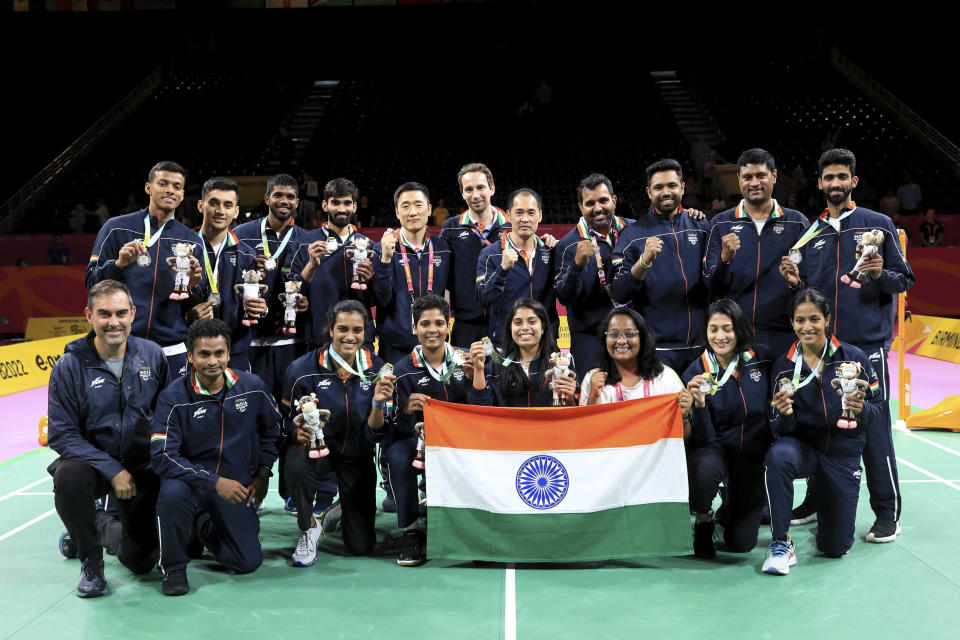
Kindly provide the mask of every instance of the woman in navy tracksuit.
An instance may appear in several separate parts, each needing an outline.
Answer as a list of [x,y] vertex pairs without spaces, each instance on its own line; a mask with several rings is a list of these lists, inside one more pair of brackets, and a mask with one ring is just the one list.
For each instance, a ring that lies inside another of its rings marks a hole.
[[[772,412],[771,429],[775,440],[765,456],[765,481],[770,508],[772,543],[763,567],[765,573],[785,576],[796,562],[795,550],[788,534],[794,495],[793,479],[810,478],[817,488],[819,521],[816,540],[818,550],[830,557],[841,557],[852,547],[861,473],[860,460],[869,424],[881,416],[879,380],[866,355],[858,348],[840,341],[826,331],[831,317],[828,300],[815,288],[800,290],[793,302],[791,316],[798,340],[785,355],[776,360],[771,375]],[[833,388],[832,381],[840,376],[843,362],[859,365],[858,379],[864,382],[858,391],[842,398]],[[843,400],[856,419],[855,428],[839,428]]]
[[[762,461],[771,441],[767,408],[771,360],[764,346],[751,347],[754,335],[750,321],[736,303],[725,298],[711,303],[704,315],[702,336],[707,348],[685,371],[681,378],[695,397],[687,459],[691,509],[696,515],[694,534],[694,553],[700,557],[711,558],[715,556],[713,537],[714,525],[711,505],[722,481],[728,490],[718,514],[728,552],[747,552],[756,545],[764,501]],[[706,394],[699,390],[701,385],[712,387]]]
[[[514,407],[553,407],[553,392],[544,374],[554,366],[549,362],[550,354],[560,351],[550,330],[549,318],[546,308],[538,301],[528,298],[522,298],[514,303],[507,312],[503,332],[503,350],[498,362],[484,356],[482,342],[476,342],[471,345],[470,357],[474,367],[473,385],[468,394],[468,404]],[[562,377],[557,380],[557,391],[564,399],[564,405],[576,405],[576,382],[574,378]]]
[[[377,380],[383,361],[364,346],[367,311],[358,300],[345,300],[335,304],[330,313],[331,343],[309,352],[291,363],[285,375],[283,406],[285,411],[285,431],[292,446],[287,447],[284,472],[287,487],[298,511],[298,525],[301,532],[293,559],[294,566],[310,566],[316,561],[316,546],[322,531],[313,514],[316,479],[327,475],[331,469],[336,473],[342,509],[342,527],[344,544],[352,555],[363,555],[371,552],[375,542],[374,532],[376,473],[373,457],[375,443],[383,439],[385,414],[389,413],[388,402],[393,396],[393,374]],[[310,432],[293,424],[293,419],[298,412],[295,403],[312,393],[317,395],[317,408],[330,411],[330,417],[323,430],[329,456],[309,458]]]

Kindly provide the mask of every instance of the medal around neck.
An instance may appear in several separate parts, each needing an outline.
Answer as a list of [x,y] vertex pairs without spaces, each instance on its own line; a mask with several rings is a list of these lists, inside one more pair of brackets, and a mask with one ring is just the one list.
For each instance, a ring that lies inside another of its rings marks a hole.
[[[150,266],[152,259],[148,253],[143,253],[138,256],[136,261],[139,266],[146,267]],[[141,240],[140,244],[146,249],[146,245]]]
[[465,363],[465,352],[461,350],[457,349],[453,349],[451,359],[452,364],[456,367],[462,367]]
[[778,387],[779,391],[784,392],[791,395],[795,392],[795,386],[789,378],[785,377],[781,377],[778,381]]
[[717,381],[711,373],[707,372],[702,375],[703,379],[698,386],[698,391],[706,395],[714,395],[719,388]]
[[339,247],[336,237],[330,236],[326,243],[327,251],[325,252],[329,255],[335,252]]
[[218,293],[211,293],[209,297],[208,296],[208,301],[214,306],[219,306],[221,303],[221,295]]
[[482,349],[484,357],[491,357],[495,352],[495,348],[490,338],[488,337],[483,337],[481,343],[482,341]]
[[264,263],[264,268],[268,271],[272,271],[276,269],[277,264],[275,259],[271,257],[266,259]]
[[799,265],[802,259],[802,254],[798,249],[794,249],[789,252],[789,258],[794,264]]

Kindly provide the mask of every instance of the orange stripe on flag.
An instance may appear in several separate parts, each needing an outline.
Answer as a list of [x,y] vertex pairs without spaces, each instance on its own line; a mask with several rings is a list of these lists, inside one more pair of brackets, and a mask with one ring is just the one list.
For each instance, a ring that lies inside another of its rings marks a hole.
[[654,444],[663,438],[683,438],[682,419],[676,393],[618,403],[583,407],[557,408],[505,408],[457,404],[431,400],[424,409],[426,446],[482,450],[535,451],[620,448]]

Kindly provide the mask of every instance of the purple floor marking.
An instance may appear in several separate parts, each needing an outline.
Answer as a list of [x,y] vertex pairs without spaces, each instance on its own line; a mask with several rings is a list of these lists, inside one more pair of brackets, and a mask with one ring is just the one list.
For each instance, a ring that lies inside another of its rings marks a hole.
[[[960,364],[953,363],[907,353],[905,357],[905,367],[911,371],[911,388],[912,392],[911,405],[923,409],[930,408],[948,396],[960,394],[960,387],[957,383],[960,379]],[[890,397],[895,400],[898,392],[897,379],[898,356],[897,352],[890,352],[888,359],[888,363],[890,375]]]
[[13,458],[38,448],[38,423],[41,417],[47,413],[47,385],[9,395],[0,397],[0,416],[5,416],[0,425],[0,462]]

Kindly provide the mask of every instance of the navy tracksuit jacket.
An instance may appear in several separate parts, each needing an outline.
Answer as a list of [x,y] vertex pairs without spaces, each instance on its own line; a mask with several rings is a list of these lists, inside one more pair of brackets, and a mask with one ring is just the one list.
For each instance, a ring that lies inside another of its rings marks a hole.
[[477,268],[477,261],[482,250],[489,245],[499,243],[501,234],[510,230],[504,211],[495,207],[495,216],[485,236],[479,230],[474,222],[470,219],[469,212],[465,212],[459,216],[449,218],[443,223],[439,236],[448,244],[452,256],[448,284],[452,314],[458,322],[480,323],[487,324],[487,309],[478,301],[476,284]]
[[[488,358],[485,364],[486,388],[482,390],[474,389],[471,382],[468,392],[468,404],[505,407],[553,407],[553,394],[548,384],[543,381],[543,374],[552,367],[547,357],[538,354],[529,365],[529,376],[526,390],[518,393],[504,395],[500,390],[499,379],[502,374],[502,367]],[[514,363],[509,366],[520,367],[521,365]]]

